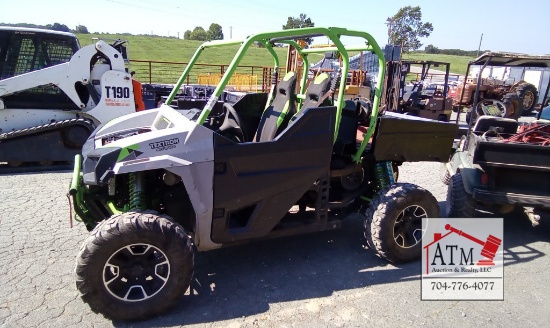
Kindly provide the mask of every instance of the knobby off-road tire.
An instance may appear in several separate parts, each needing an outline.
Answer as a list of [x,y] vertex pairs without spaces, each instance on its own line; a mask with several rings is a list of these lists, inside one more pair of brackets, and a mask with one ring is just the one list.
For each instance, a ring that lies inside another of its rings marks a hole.
[[384,258],[391,262],[398,263],[413,261],[421,256],[422,218],[428,218],[439,217],[439,208],[437,200],[429,191],[416,185],[408,183],[398,183],[380,191],[369,207],[365,215],[364,230],[369,247],[376,251],[380,257]]
[[537,98],[538,94],[537,90],[535,86],[529,83],[522,83],[517,87],[516,92],[522,103],[523,111],[523,115],[530,115],[535,106],[537,102]]
[[522,101],[518,95],[514,93],[508,93],[503,97],[502,101],[506,106],[506,111],[504,117],[503,115],[504,118],[519,119],[524,111],[523,105]]
[[446,217],[455,218],[470,218],[475,216],[475,202],[471,195],[467,193],[464,187],[463,182],[462,175],[459,173],[457,173],[452,176],[448,187],[446,201],[445,213]]
[[183,228],[168,217],[158,215],[153,212],[130,212],[114,216],[102,222],[92,231],[83,244],[76,260],[76,285],[83,301],[87,303],[94,312],[103,314],[107,318],[119,320],[136,320],[148,318],[165,312],[183,296],[190,284],[192,278],[194,257],[191,242]]
[[451,176],[448,170],[447,171],[446,163],[441,163],[440,166],[440,181],[446,185],[450,184]]

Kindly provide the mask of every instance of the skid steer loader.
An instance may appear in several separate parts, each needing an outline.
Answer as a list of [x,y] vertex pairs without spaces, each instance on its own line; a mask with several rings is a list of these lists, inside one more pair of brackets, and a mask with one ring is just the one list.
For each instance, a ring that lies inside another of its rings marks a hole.
[[26,163],[37,163],[48,165],[58,162],[73,161],[75,155],[80,153],[82,145],[97,126],[114,118],[136,112],[136,103],[141,103],[141,92],[134,93],[133,83],[137,83],[126,70],[123,54],[124,46],[120,41],[110,45],[101,40],[79,49],[78,41],[72,34],[36,29],[8,28],[1,27],[0,34],[2,45],[0,55],[0,162],[12,166],[19,166]]
[[[380,115],[379,110],[385,66],[383,54],[373,37],[366,32],[337,28],[312,27],[256,34],[239,41],[211,41],[200,45],[173,90],[178,90],[203,52],[227,45],[241,45],[204,108],[179,111],[167,106],[117,118],[96,129],[83,146],[82,156],[77,156],[70,190],[75,212],[91,233],[84,242],[77,257],[76,284],[83,300],[95,311],[113,319],[130,320],[147,318],[168,311],[188,289],[193,275],[194,253],[267,238],[282,237],[337,228],[351,213],[364,219],[364,234],[368,243],[380,256],[393,262],[411,261],[421,256],[422,219],[439,216],[438,202],[430,192],[413,184],[396,182],[398,167],[403,161],[444,161],[449,157],[457,125],[392,113]],[[226,102],[221,112],[212,111],[243,57],[258,43],[273,56],[275,73],[279,71],[280,60],[273,48],[276,44],[291,45],[299,51],[305,67],[309,66],[308,55],[312,53],[337,52],[342,58],[341,69],[332,77],[320,73],[307,85],[307,69],[299,77],[293,71],[273,77],[271,92],[248,94],[232,105]],[[378,82],[372,107],[344,97],[346,78],[349,68],[349,51],[373,51],[379,58]],[[296,40],[316,37],[329,40],[335,46],[321,49],[303,49]],[[341,39],[349,37],[359,42],[358,46],[344,46]],[[177,91],[173,91],[166,102],[170,104]]]

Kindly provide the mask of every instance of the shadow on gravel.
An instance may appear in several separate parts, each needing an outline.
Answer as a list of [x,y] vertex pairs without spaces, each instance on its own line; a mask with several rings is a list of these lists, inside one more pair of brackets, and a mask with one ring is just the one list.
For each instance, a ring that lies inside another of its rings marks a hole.
[[343,227],[338,230],[259,242],[196,254],[195,261],[195,279],[191,286],[193,294],[184,296],[181,302],[168,313],[156,319],[133,323],[114,322],[115,326],[122,327],[130,326],[137,327],[172,326],[215,322],[254,315],[268,311],[270,305],[282,302],[320,298],[329,296],[338,291],[362,288],[374,285],[419,279],[420,261],[398,266],[394,266],[376,256],[374,252],[364,248],[363,228],[360,219],[353,219],[343,222]]
[[23,175],[40,174],[50,172],[64,173],[65,172],[73,172],[73,165],[69,164],[42,165],[29,165],[15,166],[15,167],[4,164],[0,164],[0,175],[8,174],[11,175]]
[[[339,291],[366,288],[375,285],[420,279],[420,261],[394,266],[376,256],[374,252],[365,248],[362,223],[359,219],[351,219],[343,223],[342,229],[319,233],[252,243],[245,245],[196,254],[195,261],[195,278],[192,284],[192,294],[184,296],[181,302],[168,313],[156,319],[133,323],[113,322],[116,327],[148,327],[171,326],[211,323],[254,315],[267,312],[271,306],[278,303],[327,297]],[[533,228],[526,217],[518,217],[516,213],[505,217],[504,226],[505,264],[510,265],[533,260],[545,254],[529,246],[533,242],[550,239],[549,225]],[[440,206],[446,205],[441,201]]]
[[[504,260],[506,266],[534,260],[546,254],[530,246],[531,243],[543,241],[550,242],[550,212],[537,212],[540,216],[540,224],[534,228],[525,212],[521,208],[517,208],[508,214],[496,214],[488,212],[477,212],[476,217],[480,219],[487,218],[503,218],[504,242],[503,240],[504,250]],[[440,210],[440,215],[445,218],[445,200],[438,203]]]
[[503,216],[494,216],[497,217],[503,217],[504,241],[504,261],[506,266],[531,261],[546,255],[546,254],[530,246],[531,243],[543,241],[550,242],[550,213],[540,213],[540,224],[534,228],[527,216],[523,211],[515,211]]

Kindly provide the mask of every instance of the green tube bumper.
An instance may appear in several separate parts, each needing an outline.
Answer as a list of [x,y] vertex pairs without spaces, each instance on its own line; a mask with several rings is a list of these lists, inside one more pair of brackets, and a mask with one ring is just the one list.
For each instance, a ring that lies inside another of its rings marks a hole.
[[75,214],[75,220],[80,222],[84,222],[89,231],[95,225],[95,221],[90,211],[86,205],[84,199],[84,194],[86,193],[86,189],[83,185],[82,180],[81,170],[82,160],[82,156],[77,154],[75,157],[73,173],[71,182],[69,190],[69,194],[72,199],[72,203],[74,210]]

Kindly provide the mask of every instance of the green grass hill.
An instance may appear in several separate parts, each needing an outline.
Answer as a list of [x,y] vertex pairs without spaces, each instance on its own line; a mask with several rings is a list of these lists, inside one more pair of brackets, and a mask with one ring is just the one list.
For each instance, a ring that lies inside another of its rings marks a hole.
[[[92,43],[92,38],[99,38],[107,40],[124,39],[129,42],[129,55],[131,60],[145,60],[169,62],[188,62],[202,41],[184,40],[175,38],[141,35],[86,34],[76,34],[82,46],[88,45]],[[451,63],[451,72],[457,74],[465,74],[467,63],[474,57],[436,54],[412,53],[410,54],[404,54],[403,59],[420,60],[433,60],[447,62]],[[205,50],[198,63],[204,63],[218,65],[226,65],[230,62],[239,46],[228,46],[223,48],[218,48],[214,50]],[[273,66],[273,61],[267,51],[262,48],[256,48],[249,52],[240,65],[265,66]],[[286,61],[286,48],[275,48],[281,59],[281,67]]]

